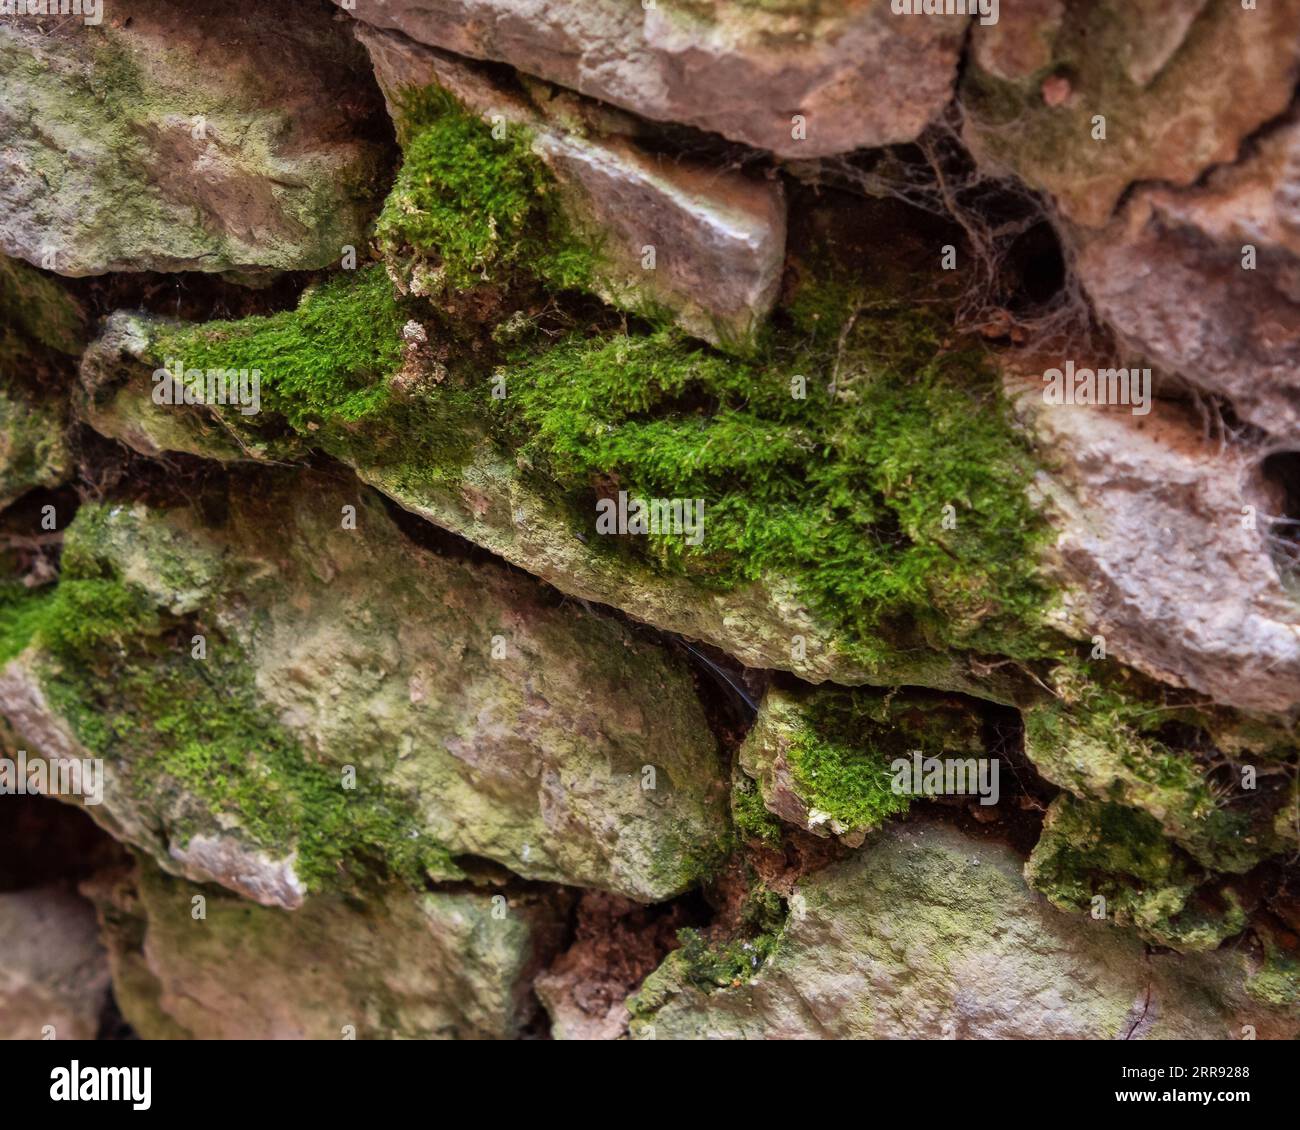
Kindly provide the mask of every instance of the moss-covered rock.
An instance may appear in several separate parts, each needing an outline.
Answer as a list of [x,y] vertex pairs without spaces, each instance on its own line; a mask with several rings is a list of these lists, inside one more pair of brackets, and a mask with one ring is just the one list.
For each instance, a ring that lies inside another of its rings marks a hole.
[[[765,809],[798,827],[821,836],[833,834],[855,847],[890,817],[907,812],[914,793],[897,789],[894,761],[900,757],[911,764],[915,752],[926,758],[948,755],[964,759],[984,752],[978,716],[964,702],[904,691],[830,690],[791,692],[772,687],[765,696],[757,718],[739,751],[739,765],[755,782]],[[759,838],[763,838],[763,824],[758,823]]]
[[[1169,4],[1159,0],[1101,0],[1095,3],[1058,5],[1006,4],[996,24],[973,28],[971,64],[965,68],[959,94],[966,111],[965,138],[978,158],[989,167],[1008,168],[1025,181],[1050,193],[1066,217],[1093,228],[1104,224],[1129,185],[1146,180],[1188,185],[1213,165],[1234,160],[1243,139],[1286,108],[1300,70],[1300,3],[1290,0],[1247,8],[1237,0]],[[1230,72],[1219,65],[1228,55],[1239,62]],[[1098,136],[1097,116],[1104,117],[1104,136]]]
[[20,600],[6,611],[8,652],[35,645],[6,668],[0,704],[35,748],[73,744],[106,759],[109,776],[101,819],[175,871],[224,884],[264,903],[297,906],[306,890],[352,885],[369,876],[454,876],[450,853],[488,857],[525,876],[604,888],[649,901],[677,894],[708,873],[726,833],[725,792],[715,745],[685,669],[610,620],[552,602],[536,583],[493,566],[429,552],[410,543],[370,492],[328,478],[251,476],[197,505],[160,509],[136,505],[84,506],[68,532],[62,581],[52,596]]
[[1026,887],[1019,858],[1008,848],[935,823],[892,824],[852,857],[799,880],[790,899],[788,918],[751,974],[724,985],[700,985],[690,953],[675,951],[630,1001],[632,1038],[678,1039],[887,1038],[1240,1038],[1248,1024],[1260,1038],[1293,1038],[1300,1029],[1296,1010],[1259,1001],[1245,990],[1246,981],[1259,967],[1242,951],[1187,955],[1154,955],[1131,933],[1057,912]]
[[1139,933],[1153,942],[1185,952],[1215,949],[1226,939],[1245,928],[1247,916],[1231,887],[1220,891],[1212,904],[1193,900],[1206,874],[1165,838],[1157,820],[1143,812],[1113,804],[1094,804],[1063,793],[1050,805],[1039,841],[1025,867],[1026,880],[1058,908],[1137,928]]
[[[402,321],[410,300],[395,301],[373,269],[307,293],[298,311],[229,323],[148,329],[143,340],[120,334],[121,358],[110,348],[89,354],[82,380],[101,406],[96,425],[129,442],[144,407],[142,366],[182,357],[186,366],[263,369],[263,415],[222,414],[246,457],[293,430],[298,440],[329,451],[406,508],[481,545],[574,595],[615,605],[640,620],[715,644],[752,666],[784,668],[809,679],[930,686],[1008,699],[1016,693],[1015,667],[978,663],[979,653],[1050,654],[1056,645],[1039,627],[1049,594],[1036,574],[1036,551],[1045,534],[1025,492],[1033,473],[1032,455],[1011,426],[997,381],[975,350],[943,348],[941,322],[847,287],[801,288],[760,361],[729,358],[664,331],[539,340],[531,334],[500,347],[495,365],[428,316]],[[703,501],[704,537],[689,545],[681,534],[605,537],[597,527],[598,508],[620,492],[636,497]],[[134,370],[135,409],[120,403],[120,373]],[[336,350],[331,336],[354,324],[358,331]]]

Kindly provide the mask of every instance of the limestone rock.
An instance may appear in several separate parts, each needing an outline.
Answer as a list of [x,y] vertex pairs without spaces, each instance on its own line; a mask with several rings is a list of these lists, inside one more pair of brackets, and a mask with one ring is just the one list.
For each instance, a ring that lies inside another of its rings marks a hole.
[[1260,137],[1240,161],[1217,168],[1193,188],[1143,187],[1137,191],[1119,216],[1102,232],[1082,236],[1076,264],[1080,279],[1100,315],[1117,331],[1129,358],[1142,357],[1182,377],[1197,389],[1225,397],[1238,417],[1283,442],[1300,441],[1300,118],[1293,114]]
[[912,140],[950,98],[967,23],[962,17],[894,15],[883,0],[839,0],[810,10],[804,4],[738,4],[707,0],[666,0],[649,7],[612,0],[587,0],[558,4],[551,0],[375,0],[352,13],[373,26],[399,30],[412,39],[465,56],[497,61],[653,120],[685,123],[786,157],[811,158]]
[[[472,891],[418,893],[403,889],[380,891],[363,905],[334,897],[313,899],[297,912],[254,906],[219,891],[173,879],[144,862],[136,880],[119,876],[86,884],[99,909],[112,964],[116,997],[126,1019],[143,1038],[254,1039],[502,1039],[518,1037],[536,1009],[529,996],[529,979],[555,946],[563,899]],[[204,918],[194,917],[194,897],[203,897]]]
[[53,1029],[53,1038],[61,1040],[94,1040],[109,987],[108,965],[98,940],[93,907],[74,893],[53,887],[0,893],[0,947],[5,955],[0,974],[0,1038],[38,1040],[49,1038],[46,1029]]
[[66,411],[63,405],[30,397],[16,387],[0,390],[0,509],[6,507],[30,489],[55,487],[65,481],[71,469],[71,459],[63,434],[66,423]]
[[370,138],[379,100],[366,85],[364,55],[324,9],[282,0],[263,6],[255,22],[231,7],[205,6],[198,12],[158,0],[120,0],[109,19],[90,27],[73,18],[13,16],[0,21],[0,132],[6,139],[0,162],[7,195],[0,244],[6,253],[75,277],[114,271],[210,271],[319,268],[339,259],[344,244],[360,245],[386,158],[385,148]]
[[[965,70],[959,95],[966,110],[965,140],[979,161],[989,170],[1008,170],[1051,196],[1063,217],[1087,227],[1104,226],[1127,187],[1143,180],[1188,186],[1214,165],[1235,160],[1245,139],[1287,108],[1300,71],[1300,0],[1285,0],[1248,9],[1236,0],[1111,0],[1086,6],[1036,2],[1002,5],[998,24],[973,27],[973,64]],[[1097,117],[1104,117],[1104,140],[1097,136]]]
[[[565,128],[491,80],[484,72],[397,34],[358,26],[358,35],[370,53],[391,111],[404,88],[441,85],[486,119],[498,114],[512,128],[526,128],[533,134],[533,148],[556,176],[569,219],[598,249],[594,288],[603,298],[627,309],[667,308],[687,332],[716,344],[747,345],[772,308],[779,288],[784,261],[786,224],[784,198],[779,180],[761,181],[684,162],[656,159],[625,139]],[[645,268],[646,247],[655,249],[654,266]]]
[[[187,740],[169,732],[196,725],[199,743],[217,743],[200,706],[178,709],[167,733],[134,732],[128,744],[96,734],[110,772],[101,820],[170,869],[217,882],[267,904],[298,906],[311,866],[284,853],[321,830],[314,823],[321,790],[343,796],[340,774],[351,765],[360,781],[409,810],[410,827],[455,854],[487,857],[526,877],[598,887],[650,902],[678,894],[706,872],[726,830],[725,791],[714,741],[684,666],[619,624],[572,606],[560,607],[533,581],[494,565],[431,552],[409,542],[372,494],[319,477],[258,482],[249,475],[224,503],[229,518],[212,530],[194,508],[84,507],[67,536],[79,556],[100,562],[167,615],[199,617],[212,648],[210,681],[248,680],[247,724],[271,761],[249,772],[291,775],[274,787],[294,800],[275,818],[291,822],[270,841],[256,833],[269,816],[256,791],[210,794],[214,770],[190,768]],[[42,687],[53,679],[75,694],[93,693],[87,677],[32,650],[10,663],[0,678],[0,707],[36,750],[79,750],[82,744]],[[175,675],[174,657],[143,657],[150,686]],[[94,710],[131,717],[138,704],[129,696]],[[315,768],[311,782],[296,781],[298,759]],[[378,814],[387,829],[393,813],[385,800]],[[345,526],[346,507],[355,508],[356,527]],[[181,633],[188,653],[194,625]]]
[[1255,1001],[1243,987],[1258,963],[1241,951],[1194,955],[1148,954],[1137,937],[1086,917],[1062,915],[1025,886],[1019,859],[1008,847],[935,824],[892,824],[852,857],[800,880],[790,900],[790,914],[771,954],[747,983],[708,991],[692,981],[680,950],[670,956],[631,1001],[633,1038],[677,1039],[888,1038],[1006,1039],[1011,1038],[1239,1038],[1244,1025],[1254,1026],[1260,1038],[1293,1038],[1300,1026],[1296,1012]]
[[1103,635],[1107,654],[1161,681],[1198,690],[1215,701],[1243,709],[1285,713],[1300,703],[1300,606],[1286,590],[1259,528],[1243,519],[1243,507],[1257,506],[1261,514],[1280,509],[1258,472],[1257,456],[1236,446],[1222,448],[1204,435],[1200,423],[1172,404],[1155,400],[1150,415],[1138,416],[1125,407],[1043,404],[1041,381],[1009,386],[1037,443],[1055,468],[1038,479],[1057,534],[1046,564],[1067,592],[1055,615],[1063,630],[1081,640]]

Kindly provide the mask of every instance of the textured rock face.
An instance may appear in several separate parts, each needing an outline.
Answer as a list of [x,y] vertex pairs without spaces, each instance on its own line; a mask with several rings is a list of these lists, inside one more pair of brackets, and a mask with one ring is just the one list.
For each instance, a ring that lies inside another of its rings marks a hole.
[[519,1036],[535,1009],[528,996],[530,976],[553,948],[563,901],[484,892],[418,894],[407,890],[379,891],[364,909],[342,899],[317,899],[296,913],[257,907],[215,890],[186,884],[144,863],[137,878],[104,879],[88,889],[99,907],[123,1015],[143,1037],[153,1039],[505,1039]]
[[[259,497],[241,492],[224,530],[207,530],[196,511],[116,507],[84,515],[72,533],[78,547],[171,614],[195,616],[244,649],[261,708],[301,744],[303,758],[329,765],[337,794],[345,767],[410,804],[414,826],[453,853],[493,858],[521,876],[602,887],[649,901],[677,894],[706,866],[724,831],[725,791],[711,735],[686,671],[656,648],[605,618],[548,601],[535,582],[500,569],[423,551],[408,543],[374,497],[316,478],[288,480]],[[203,813],[171,773],[154,768],[155,759],[180,752],[183,742],[166,738],[162,751],[109,742],[110,766],[102,817],[172,870],[218,882],[264,904],[296,908],[304,897],[299,868],[283,851],[296,845],[296,831],[280,845],[261,842],[230,797]],[[4,701],[16,730],[49,756],[87,756],[41,687],[40,656],[26,655],[4,670]],[[271,518],[283,527],[275,545],[267,544],[260,521]]]
[[437,84],[451,91],[468,107],[488,120],[497,114],[512,127],[530,130],[534,148],[558,179],[571,221],[600,247],[594,287],[603,298],[628,309],[667,307],[686,331],[716,344],[747,345],[774,305],[783,266],[786,228],[784,195],[779,180],[759,181],[707,167],[657,160],[625,139],[583,134],[550,121],[518,97],[464,63],[398,35],[359,26],[358,35],[370,53],[390,107],[399,103],[402,90]]
[[[1188,186],[1214,165],[1234,161],[1247,137],[1287,109],[1300,69],[1300,4],[1293,0],[1247,9],[1236,0],[1137,0],[1123,3],[1067,4],[1037,0],[1033,3],[1003,5],[998,24],[973,29],[973,66],[966,70],[960,96],[968,112],[965,137],[975,155],[990,167],[1002,166],[1049,194],[1064,217],[1087,227],[1103,227],[1128,185],[1146,180]],[[1226,56],[1236,60],[1231,70],[1220,66]]]
[[815,157],[912,140],[949,100],[966,23],[961,17],[895,17],[887,0],[840,0],[819,6],[716,3],[711,0],[670,0],[648,7],[607,0],[560,4],[547,0],[383,0],[358,7],[356,17],[379,27],[397,29],[413,39],[466,56],[506,62],[520,70],[658,121],[680,122],[787,157]]
[[[0,1035],[169,1039],[1300,1038],[1300,117],[1300,0],[1016,0],[995,20],[898,11],[900,0],[280,0],[255,6],[122,0],[100,22],[0,16]],[[1101,378],[1054,400],[1043,376],[1054,367]],[[1153,381],[1120,389],[1113,363]]]
[[1240,418],[1286,443],[1300,439],[1300,215],[1300,122],[1294,115],[1261,135],[1235,162],[1212,170],[1201,185],[1185,188],[1141,188],[1107,229],[1082,241],[1078,262],[1079,275],[1098,311],[1118,332],[1129,356],[1144,356],[1205,392],[1225,397]]
[[1128,408],[1043,404],[1040,386],[1017,396],[1039,443],[1053,454],[1054,472],[1040,480],[1056,534],[1051,557],[1067,592],[1056,614],[1066,631],[1080,639],[1103,636],[1107,653],[1161,681],[1191,687],[1218,702],[1251,710],[1287,712],[1300,702],[1300,607],[1285,589],[1249,507],[1276,514],[1279,502],[1257,471],[1257,456],[1211,443],[1190,414],[1158,401],[1148,416],[1134,416]]
[[1260,1035],[1287,1039],[1297,1031],[1297,1018],[1252,1000],[1243,989],[1248,970],[1241,957],[1228,953],[1193,959],[1147,955],[1141,944],[1087,918],[1062,916],[1029,891],[1020,875],[1020,861],[1007,847],[925,823],[893,827],[852,858],[805,879],[792,894],[789,917],[772,954],[747,984],[708,992],[692,984],[680,959],[669,958],[631,1002],[633,1038],[877,1038],[1224,1039],[1239,1036],[1243,1025],[1254,1025]]
[[0,894],[0,941],[5,957],[0,974],[0,1038],[94,1040],[109,988],[109,971],[104,951],[99,944],[92,905],[70,892],[53,887]]
[[[255,22],[222,5],[203,5],[196,11],[156,0],[128,0],[115,6],[111,19],[90,27],[77,20],[12,16],[0,20],[0,128],[6,142],[0,160],[6,190],[0,250],[68,276],[123,270],[208,271],[315,268],[339,260],[344,244],[360,244],[386,155],[372,137],[377,99],[365,86],[364,56],[321,7],[285,2],[263,5]],[[321,89],[347,92],[342,99],[319,97]]]

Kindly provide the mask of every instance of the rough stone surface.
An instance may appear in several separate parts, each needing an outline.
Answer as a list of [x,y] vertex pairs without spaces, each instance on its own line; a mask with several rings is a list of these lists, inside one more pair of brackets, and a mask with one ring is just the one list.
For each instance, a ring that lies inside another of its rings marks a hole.
[[[1088,6],[1037,1],[1002,5],[998,24],[972,29],[972,65],[965,71],[959,96],[967,110],[965,140],[986,169],[1006,169],[1049,194],[1064,217],[1087,227],[1104,226],[1127,187],[1144,180],[1189,185],[1214,165],[1235,160],[1245,139],[1288,107],[1300,70],[1300,0],[1284,0],[1247,10],[1238,0],[1106,0]],[[1105,140],[1094,139],[1094,117],[1105,117]]]
[[[1078,275],[1100,315],[1117,331],[1129,357],[1142,357],[1180,376],[1196,388],[1225,397],[1238,417],[1284,442],[1300,442],[1300,119],[1293,115],[1260,137],[1238,162],[1216,169],[1194,188],[1145,187],[1137,191],[1118,218],[1102,232],[1083,238],[1077,260]],[[1254,248],[1252,265],[1247,270],[1247,248]]]
[[[547,118],[479,70],[398,34],[358,26],[358,35],[370,53],[390,108],[403,88],[440,84],[485,118],[499,113],[511,127],[530,129],[534,149],[556,176],[570,220],[599,247],[596,288],[602,298],[629,309],[666,307],[687,332],[716,344],[748,344],[777,299],[784,261],[786,227],[784,194],[778,180],[759,180],[686,162],[657,159],[625,139],[569,129]],[[643,267],[646,246],[656,249],[654,269]]]
[[108,964],[98,939],[92,905],[72,892],[54,887],[0,893],[0,951],[5,955],[0,970],[0,1038],[38,1040],[49,1038],[64,1040],[88,1040],[96,1037],[109,986]]
[[55,487],[65,481],[69,473],[71,460],[63,434],[66,421],[66,409],[56,401],[41,401],[25,395],[15,387],[12,391],[0,388],[0,510],[31,489]]
[[689,1039],[891,1038],[895,1039],[1240,1038],[1244,1025],[1254,1025],[1259,1038],[1293,1038],[1300,1026],[1296,1013],[1258,1003],[1243,988],[1253,967],[1242,951],[1190,956],[1148,954],[1138,937],[1081,915],[1063,916],[1025,886],[1020,860],[1009,848],[934,823],[891,825],[851,858],[800,880],[790,901],[790,915],[771,956],[748,983],[707,992],[689,982],[678,950],[632,999],[632,1038]]
[[[374,26],[399,30],[411,38],[464,56],[498,61],[653,120],[679,122],[788,157],[810,158],[912,140],[950,98],[966,24],[964,17],[895,17],[887,0],[838,0],[826,5],[725,3],[714,0],[664,0],[651,7],[614,0],[582,0],[561,4],[545,0],[376,0],[355,8],[354,16]],[[796,139],[796,114],[805,119],[805,137]]]
[[[252,1039],[501,1039],[518,1037],[536,1009],[529,999],[529,978],[553,948],[564,900],[475,891],[420,893],[403,890],[379,891],[363,905],[335,898],[313,899],[296,912],[253,906],[228,894],[175,879],[144,863],[137,879],[108,876],[86,887],[98,906],[110,952],[116,998],[127,1020],[143,1038]],[[202,896],[205,918],[194,917],[194,897]]]
[[386,149],[372,138],[379,101],[365,73],[365,57],[324,7],[279,0],[262,6],[255,21],[230,6],[203,4],[197,11],[159,0],[119,0],[102,24],[87,27],[78,20],[13,16],[0,19],[0,177],[5,185],[5,212],[0,224],[0,248],[9,254],[73,277],[110,271],[289,269],[321,267],[339,260],[344,244],[360,245],[386,162]]
[[1234,447],[1222,448],[1204,436],[1199,422],[1175,406],[1156,400],[1149,416],[1133,416],[1127,407],[1043,404],[1039,387],[1010,386],[1029,427],[1054,469],[1037,480],[1057,532],[1048,564],[1067,591],[1055,614],[1059,626],[1078,639],[1103,635],[1108,654],[1158,680],[1195,689],[1218,702],[1250,710],[1285,712],[1300,704],[1300,606],[1284,587],[1259,529],[1243,519],[1243,506],[1258,506],[1260,513],[1277,513],[1280,506],[1258,474],[1256,457]]
[[[685,667],[612,620],[551,600],[535,581],[504,569],[429,552],[410,543],[370,493],[310,476],[260,490],[247,479],[225,529],[210,531],[196,511],[117,507],[102,513],[91,552],[173,615],[197,611],[243,645],[263,704],[315,760],[377,776],[389,791],[409,798],[426,833],[455,853],[491,858],[526,877],[600,887],[652,902],[679,893],[699,877],[725,831],[725,786],[712,737]],[[240,838],[237,815],[196,812],[183,791],[157,787],[144,761],[111,765],[102,816],[132,830],[124,837],[150,851],[163,866],[217,882],[264,903],[295,907],[302,897],[291,861],[201,836]],[[39,654],[15,659],[0,676],[0,706],[36,750],[76,749],[77,743],[40,690]],[[343,506],[357,507],[357,530],[341,529]],[[655,788],[642,787],[647,765],[655,769]],[[265,522],[279,527],[279,537],[268,543]],[[176,847],[178,826],[192,834]]]

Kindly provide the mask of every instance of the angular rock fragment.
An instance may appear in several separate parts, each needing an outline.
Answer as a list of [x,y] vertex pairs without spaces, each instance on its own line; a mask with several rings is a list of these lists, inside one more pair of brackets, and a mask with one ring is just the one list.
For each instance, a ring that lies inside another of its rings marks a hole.
[[1050,195],[1063,217],[1089,228],[1104,226],[1127,187],[1143,180],[1189,185],[1214,165],[1236,160],[1241,145],[1251,134],[1287,108],[1300,72],[1300,0],[1246,8],[1236,0],[1112,0],[1086,5],[1034,2],[1002,5],[998,24],[972,28],[972,65],[965,70],[959,96],[967,113],[964,138],[979,162],[989,169],[1006,169]]
[[1140,939],[1102,923],[1060,914],[1025,886],[1019,859],[1008,847],[940,825],[921,822],[891,825],[851,858],[801,879],[790,900],[789,916],[757,970],[724,987],[707,986],[692,973],[687,950],[676,950],[630,1001],[632,1038],[678,1039],[885,1038],[1047,1039],[1238,1038],[1249,1024],[1260,1038],[1294,1038],[1300,1027],[1296,1010],[1255,999],[1245,985],[1261,964],[1244,949],[1197,955],[1149,954]]
[[[569,221],[595,248],[591,289],[608,301],[632,310],[667,309],[687,332],[716,344],[746,346],[771,309],[780,283],[785,251],[785,204],[779,180],[763,181],[686,162],[654,158],[627,140],[550,120],[517,94],[503,88],[482,71],[400,35],[358,26],[358,36],[370,52],[391,110],[400,122],[403,92],[437,83],[472,111],[507,128],[528,130],[533,148],[557,179]],[[600,120],[595,112],[583,106],[589,119]]]
[[1256,454],[1236,446],[1221,447],[1206,436],[1198,422],[1176,405],[1156,400],[1149,415],[1141,416],[1122,406],[1043,404],[1042,381],[1013,385],[1017,405],[1038,445],[1049,454],[1053,471],[1038,477],[1057,537],[1045,563],[1061,583],[1065,596],[1053,615],[1067,633],[1082,640],[1103,636],[1106,654],[1161,681],[1195,689],[1219,703],[1247,710],[1285,713],[1300,703],[1300,605],[1285,589],[1258,524],[1242,517],[1278,510],[1258,472]]
[[[67,535],[63,578],[36,642],[0,673],[0,706],[18,733],[46,756],[102,756],[107,772],[104,801],[89,813],[169,869],[224,885],[264,904],[291,907],[369,860],[390,872],[456,874],[449,855],[486,856],[527,877],[598,887],[650,902],[680,893],[709,870],[726,829],[725,790],[711,734],[685,668],[611,620],[553,602],[535,582],[495,566],[421,549],[407,540],[373,494],[312,475],[273,482],[248,476],[208,501],[226,516],[212,527],[202,506],[155,509],[138,504],[84,507]],[[82,601],[118,609],[105,624],[80,623]]]
[[382,110],[366,76],[364,55],[324,9],[283,0],[262,5],[255,20],[232,7],[211,4],[196,11],[160,0],[119,0],[110,19],[93,26],[65,17],[11,16],[0,21],[0,178],[6,186],[0,250],[65,275],[80,276],[115,271],[214,271],[318,268],[340,259],[345,245],[360,245],[386,161],[386,147],[374,139]]
[[1280,444],[1300,444],[1300,119],[1293,114],[1255,140],[1237,162],[1214,169],[1201,184],[1191,188],[1139,187],[1117,218],[1101,232],[1081,234],[1076,262],[1079,278],[1101,316],[1117,331],[1127,357],[1144,358],[1179,376],[1195,388],[1225,398],[1238,418],[1269,434]]
[[653,120],[683,123],[787,157],[810,158],[913,140],[950,98],[967,21],[954,16],[899,17],[877,0],[842,0],[810,9],[802,4],[757,5],[698,0],[663,0],[655,5],[629,5],[617,0],[582,0],[561,4],[548,0],[388,0],[355,8],[354,16],[377,27],[395,29],[415,40],[472,58],[494,60]]
[[93,907],[74,893],[56,887],[0,893],[0,951],[5,955],[0,967],[0,1039],[92,1040],[97,1034],[109,987],[108,962],[98,940]]
[[963,702],[906,691],[890,692],[825,690],[793,693],[773,687],[764,697],[759,714],[738,753],[739,765],[756,783],[765,808],[781,819],[818,836],[834,835],[850,846],[857,846],[888,817],[907,811],[912,796],[922,794],[923,780],[916,781],[914,791],[899,792],[893,787],[896,774],[892,763],[901,758],[911,766],[915,754],[925,759],[951,756],[963,765],[963,784],[968,764],[972,794],[979,776],[976,760],[984,751],[978,716]]
[[[170,877],[143,861],[137,877],[105,877],[84,885],[98,906],[113,972],[115,994],[124,1018],[145,1039],[516,1039],[534,1015],[529,980],[557,942],[564,899],[480,891],[419,893],[405,889],[377,890],[364,905],[332,896],[314,899],[296,913],[254,906],[215,889],[196,886]],[[202,917],[195,910],[195,898],[202,899]]]

